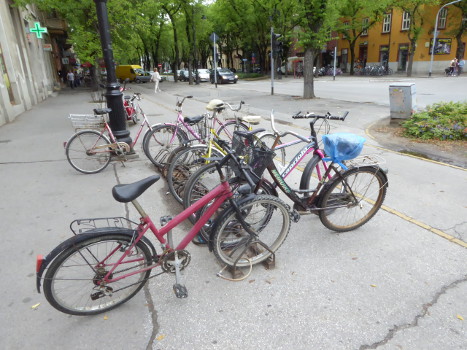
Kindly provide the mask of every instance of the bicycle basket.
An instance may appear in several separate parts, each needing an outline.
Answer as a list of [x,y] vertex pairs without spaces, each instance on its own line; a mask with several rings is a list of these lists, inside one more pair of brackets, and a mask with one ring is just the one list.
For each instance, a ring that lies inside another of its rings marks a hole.
[[[274,151],[273,151],[263,144],[255,144],[255,140],[253,135],[244,136],[234,131],[232,142],[232,150],[234,150],[236,155],[241,157],[244,163],[249,165],[248,171],[253,172],[256,176],[251,176],[254,181],[258,177],[260,178],[268,165],[273,159],[275,155]],[[233,170],[236,176],[243,178],[243,174],[234,161],[230,161],[229,165]]]
[[99,129],[103,127],[105,122],[104,117],[104,115],[77,114],[70,114],[69,118],[75,130],[80,129]]
[[354,158],[358,156],[362,151],[363,145],[366,139],[358,135],[353,134],[349,133],[334,133],[336,134],[324,135],[323,134],[322,138],[326,155],[331,158],[335,162],[341,162],[345,160],[349,160]]

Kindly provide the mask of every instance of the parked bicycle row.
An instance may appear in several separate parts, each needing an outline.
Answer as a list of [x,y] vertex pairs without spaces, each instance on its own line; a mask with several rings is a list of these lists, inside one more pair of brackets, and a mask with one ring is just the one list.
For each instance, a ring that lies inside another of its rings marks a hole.
[[[292,222],[297,222],[303,214],[317,214],[325,227],[338,232],[353,230],[368,222],[377,212],[384,201],[388,184],[386,172],[380,166],[383,160],[374,156],[360,156],[365,139],[357,135],[342,133],[329,134],[330,121],[344,121],[347,116],[318,115],[298,112],[291,117],[295,119],[310,119],[310,135],[304,136],[292,131],[281,132],[275,127],[273,111],[270,116],[271,130],[253,129],[261,117],[236,114],[228,121],[220,117],[227,111],[239,112],[244,102],[235,107],[221,100],[210,100],[203,115],[192,117],[183,116],[182,107],[188,96],[176,102],[177,115],[175,122],[151,125],[138,103],[140,96],[137,92],[128,100],[143,121],[132,146],[116,141],[106,120],[109,109],[97,109],[92,117],[72,117],[73,124],[78,130],[66,144],[67,159],[76,170],[88,174],[103,170],[113,156],[123,161],[146,126],[147,130],[143,137],[143,150],[158,172],[166,177],[169,190],[185,209],[173,217],[161,216],[159,229],[139,203],[137,198],[161,178],[158,174],[131,184],[113,186],[112,193],[116,201],[133,204],[140,216],[138,221],[120,217],[79,219],[70,224],[74,235],[44,256],[37,257],[37,288],[39,293],[43,284],[44,294],[51,305],[60,311],[75,315],[87,315],[105,312],[131,299],[149,279],[164,273],[175,274],[174,294],[181,299],[189,295],[180,271],[188,266],[192,257],[186,248],[190,242],[207,245],[224,269],[228,268],[232,276],[228,278],[223,270],[217,275],[230,280],[243,280],[257,263],[274,264],[276,252],[286,239]],[[193,227],[176,245],[173,241],[172,229],[187,219],[193,223]],[[312,157],[304,165],[299,188],[295,189],[288,184],[288,178],[309,153]],[[151,230],[162,248],[158,251],[145,235]],[[318,140],[317,125],[319,121],[324,129],[322,140]],[[301,149],[289,159],[293,146],[301,144]],[[281,199],[284,194],[294,203],[292,208]],[[100,130],[80,130],[84,127]],[[244,268],[249,271],[241,277]]]

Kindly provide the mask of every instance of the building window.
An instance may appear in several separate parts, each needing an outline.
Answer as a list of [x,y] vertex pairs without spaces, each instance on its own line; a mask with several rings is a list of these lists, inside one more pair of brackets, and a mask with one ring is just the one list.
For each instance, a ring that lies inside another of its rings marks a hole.
[[383,20],[383,27],[382,32],[385,33],[389,33],[391,30],[391,17],[392,17],[390,13],[389,14],[385,14]]
[[447,8],[443,8],[439,13],[438,22],[438,27],[439,29],[443,29],[446,28],[447,16],[447,12],[448,12]]
[[364,18],[362,21],[362,34],[360,35],[364,36],[368,35],[368,24],[369,20],[368,18]]
[[404,31],[405,30],[409,30],[410,26],[410,16],[409,12],[404,11],[402,18],[402,28],[400,28]]

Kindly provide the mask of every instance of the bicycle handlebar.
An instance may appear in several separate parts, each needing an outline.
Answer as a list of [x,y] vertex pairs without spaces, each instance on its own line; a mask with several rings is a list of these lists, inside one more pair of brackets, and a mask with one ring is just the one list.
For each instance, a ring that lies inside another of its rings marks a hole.
[[344,121],[349,113],[347,110],[342,117],[338,116],[332,116],[329,111],[324,115],[317,115],[313,113],[307,112],[305,114],[301,114],[301,112],[297,112],[296,114],[291,117],[294,119],[312,119],[310,118],[317,119],[322,119],[337,120]]
[[177,100],[176,105],[178,107],[182,107],[182,105],[185,99],[187,98],[191,98],[194,96],[190,95],[188,96],[182,97],[184,98],[180,101]]
[[283,137],[287,135],[292,135],[304,142],[308,143],[309,141],[310,143],[310,139],[307,138],[302,136],[297,133],[291,131],[287,131],[283,133],[281,133],[275,128],[274,119],[274,112],[272,109],[270,117],[271,122],[271,126],[275,134],[281,137]]

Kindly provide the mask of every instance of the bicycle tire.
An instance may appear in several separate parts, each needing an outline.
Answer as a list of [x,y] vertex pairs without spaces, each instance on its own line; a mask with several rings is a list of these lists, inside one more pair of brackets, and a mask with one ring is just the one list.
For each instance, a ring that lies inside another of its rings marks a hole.
[[[100,172],[107,167],[111,160],[111,141],[103,134],[94,130],[83,130],[73,135],[67,143],[66,146],[65,151],[68,161],[73,168],[78,171],[85,174],[92,174]],[[97,152],[92,150],[96,147],[100,148]],[[104,145],[109,145],[109,147],[101,147]]]
[[[147,136],[143,145],[143,149],[145,154],[154,165],[159,168],[164,165],[171,151],[187,142],[188,138],[185,133],[174,125],[161,124],[154,127]],[[177,136],[173,138],[175,132]]]
[[[374,216],[381,206],[386,196],[387,184],[387,177],[379,167],[369,166],[351,168],[340,175],[335,176],[323,188],[320,194],[320,199],[318,203],[318,208],[329,208],[336,207],[338,208],[320,210],[319,215],[320,219],[324,226],[331,230],[338,232],[344,232],[356,229],[366,223]],[[358,199],[356,204],[354,198],[349,191],[349,187]]]
[[[204,165],[210,163],[206,159],[208,151],[208,146],[204,145],[194,145],[196,146],[189,147],[175,154],[170,163],[167,173],[167,181],[170,192],[177,201],[181,204],[183,204],[183,192],[185,185],[192,174],[198,169]],[[211,157],[223,157],[223,154],[218,150],[214,148],[211,148]]]
[[[108,256],[107,266],[111,265],[121,257],[122,253],[118,247],[123,245],[129,245],[133,240],[131,236],[116,234],[98,234],[75,245],[62,252],[53,260],[44,277],[44,293],[47,300],[53,307],[62,312],[73,315],[94,315],[108,311],[124,303],[133,297],[145,284],[150,274],[150,270],[139,273],[109,284],[108,287],[113,289],[112,295],[104,295],[92,301],[91,295],[98,293],[97,283],[99,276],[103,276],[108,270],[98,271],[90,265],[91,261],[101,261]],[[125,273],[134,268],[143,268],[152,264],[152,258],[149,247],[139,240],[132,253],[128,262],[123,261],[125,268],[115,270],[111,277],[115,278],[118,273]],[[134,261],[139,257],[142,261]],[[138,264],[130,267],[130,264]],[[112,255],[108,254],[113,251]]]
[[[185,186],[183,194],[183,202],[184,208],[187,208],[193,204],[203,196],[219,184],[219,177],[214,163],[210,163],[200,168],[191,175]],[[212,216],[200,230],[199,233],[206,242],[210,239],[211,230],[215,221],[219,214],[221,212],[229,206],[229,202],[227,200],[219,209],[219,211]],[[241,181],[229,170],[228,165],[224,165],[223,171],[232,188],[235,198],[236,196],[236,189],[247,182],[245,181]],[[275,188],[268,183],[262,181],[260,188],[255,189],[256,194],[265,194],[277,196]],[[194,223],[198,221],[205,211],[209,208],[210,204],[207,204],[201,209],[189,217],[190,222]]]
[[242,122],[238,122],[238,125],[236,121],[232,120],[233,121],[227,121],[216,130],[216,134],[222,139],[227,141],[231,141],[233,136],[233,132],[238,130],[243,131],[250,131],[249,127]]
[[[318,154],[314,154],[311,159],[307,162],[300,181],[300,190],[310,190],[310,192],[304,193],[304,197],[308,197],[312,195],[312,190],[316,189],[319,183],[322,179],[326,171],[323,162],[321,158]],[[331,176],[335,175],[331,172]]]
[[239,205],[243,218],[249,226],[256,234],[258,240],[267,246],[269,250],[258,243],[249,244],[250,234],[244,230],[236,216],[236,212],[233,208],[229,208],[219,217],[217,225],[212,237],[212,245],[214,253],[221,264],[233,267],[246,267],[260,263],[268,259],[272,254],[276,252],[285,240],[290,229],[291,219],[287,205],[280,199],[276,197],[268,195],[258,195],[251,199],[244,202]]

